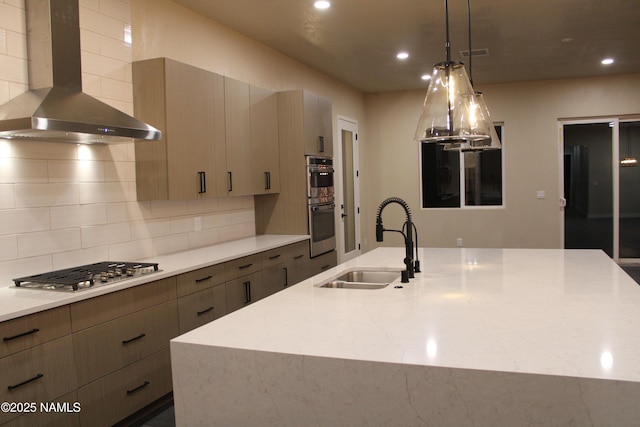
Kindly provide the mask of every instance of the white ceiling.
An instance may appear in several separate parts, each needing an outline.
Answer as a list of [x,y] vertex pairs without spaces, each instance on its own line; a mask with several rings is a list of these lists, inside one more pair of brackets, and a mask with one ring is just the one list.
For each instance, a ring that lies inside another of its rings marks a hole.
[[[332,7],[324,11],[315,10],[310,0],[175,0],[174,1],[367,93],[422,88],[427,86],[419,77],[431,71],[433,64],[445,60],[445,1],[438,0],[332,0]],[[470,0],[472,37],[472,49],[487,48],[490,55],[473,58],[472,75],[475,84],[498,83],[640,72],[640,0]],[[463,60],[459,52],[468,49],[467,0],[449,0],[450,36],[453,60]],[[412,55],[405,61],[396,60],[395,54],[404,49]],[[600,62],[605,57],[615,57],[615,64],[605,67]]]

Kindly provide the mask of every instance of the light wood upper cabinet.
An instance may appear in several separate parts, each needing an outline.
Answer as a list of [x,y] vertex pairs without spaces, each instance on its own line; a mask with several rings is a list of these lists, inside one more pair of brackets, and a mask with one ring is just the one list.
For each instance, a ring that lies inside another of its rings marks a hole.
[[232,196],[253,195],[251,161],[252,157],[251,150],[251,121],[249,84],[226,77],[224,78],[225,98],[226,142],[226,161],[228,176],[228,195]]
[[135,141],[137,195],[138,200],[189,199],[226,195],[226,167],[224,78],[211,72],[165,58],[134,62],[133,66],[134,112],[136,117],[160,129],[163,133],[163,141]]
[[280,167],[278,125],[278,101],[276,92],[251,85],[250,90],[251,116],[251,149],[252,153],[253,189],[253,194],[263,194],[276,193],[280,191]]
[[329,157],[333,157],[333,141],[332,118],[332,112],[331,101],[323,96],[306,91],[300,91],[303,98],[303,115],[304,137],[305,155],[313,155]]

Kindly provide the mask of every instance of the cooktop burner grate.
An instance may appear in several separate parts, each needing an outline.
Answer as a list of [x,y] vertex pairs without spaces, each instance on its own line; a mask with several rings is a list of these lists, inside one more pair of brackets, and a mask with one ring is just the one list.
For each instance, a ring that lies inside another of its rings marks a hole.
[[127,279],[158,271],[158,263],[111,262],[105,261],[96,263],[39,274],[13,279],[16,287],[33,288],[53,290],[64,290],[75,291],[92,287],[97,283],[107,284],[113,282]]

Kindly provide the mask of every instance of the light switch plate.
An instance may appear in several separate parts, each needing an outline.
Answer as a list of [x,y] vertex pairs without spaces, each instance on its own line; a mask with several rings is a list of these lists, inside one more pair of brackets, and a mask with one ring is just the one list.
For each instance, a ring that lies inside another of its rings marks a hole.
[[543,190],[538,190],[537,193],[537,199],[545,199],[546,197],[546,192]]

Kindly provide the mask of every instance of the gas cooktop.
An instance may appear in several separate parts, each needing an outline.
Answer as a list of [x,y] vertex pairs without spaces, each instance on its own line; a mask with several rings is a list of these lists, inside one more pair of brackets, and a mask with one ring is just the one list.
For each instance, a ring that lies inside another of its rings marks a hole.
[[109,284],[150,274],[159,271],[157,263],[114,262],[110,261],[101,262],[75,267],[24,277],[13,279],[16,287],[32,289],[36,289],[73,292],[91,288],[95,286]]

